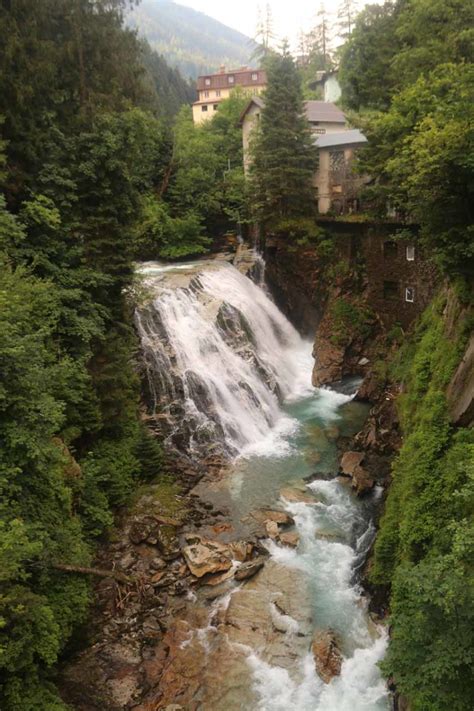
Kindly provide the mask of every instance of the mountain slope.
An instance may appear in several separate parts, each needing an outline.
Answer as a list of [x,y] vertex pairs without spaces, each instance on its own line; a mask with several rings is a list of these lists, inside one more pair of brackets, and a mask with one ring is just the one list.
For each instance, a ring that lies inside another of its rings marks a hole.
[[153,49],[163,56],[171,66],[178,67],[184,76],[195,78],[200,74],[216,70],[222,64],[233,67],[247,64],[255,46],[253,40],[200,12],[168,0],[144,0],[128,15],[128,24],[136,28],[149,42]]

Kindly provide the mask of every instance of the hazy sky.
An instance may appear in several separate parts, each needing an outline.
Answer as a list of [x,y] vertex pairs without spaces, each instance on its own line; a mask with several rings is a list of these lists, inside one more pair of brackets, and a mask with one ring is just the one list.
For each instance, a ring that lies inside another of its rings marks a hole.
[[[238,30],[251,37],[255,36],[255,30],[257,22],[257,9],[259,5],[264,9],[266,2],[257,0],[176,0],[179,4],[183,4],[205,13]],[[320,5],[319,0],[271,0],[270,4],[273,16],[275,32],[279,37],[286,37],[293,43],[300,29],[308,30],[313,26],[316,13]],[[326,10],[330,13],[335,13],[340,0],[326,0],[325,4]],[[359,4],[363,6],[363,1]]]

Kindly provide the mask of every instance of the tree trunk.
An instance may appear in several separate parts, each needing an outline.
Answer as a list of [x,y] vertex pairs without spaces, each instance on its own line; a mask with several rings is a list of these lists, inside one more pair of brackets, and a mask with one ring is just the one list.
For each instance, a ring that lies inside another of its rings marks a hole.
[[56,563],[52,567],[57,570],[64,572],[96,576],[106,578],[112,578],[123,583],[129,584],[137,582],[135,578],[126,575],[118,571],[95,568],[72,565]]

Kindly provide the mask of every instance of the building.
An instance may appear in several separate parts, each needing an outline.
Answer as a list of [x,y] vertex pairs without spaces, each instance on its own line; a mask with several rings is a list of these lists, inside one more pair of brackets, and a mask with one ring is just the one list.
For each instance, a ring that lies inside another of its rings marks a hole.
[[341,97],[342,91],[338,79],[337,71],[317,71],[315,81],[309,83],[309,88],[318,90],[323,97],[325,102],[337,102]]
[[[315,136],[320,136],[330,133],[342,132],[346,130],[346,119],[344,114],[335,104],[322,101],[311,100],[305,102],[305,109],[308,121],[312,131]],[[253,129],[258,123],[262,111],[265,105],[261,97],[256,96],[251,99],[241,115],[240,120],[240,124],[242,127],[244,162],[244,167],[247,173],[250,163],[250,137]]]
[[250,97],[259,95],[266,87],[266,74],[264,70],[245,67],[238,69],[226,71],[225,67],[221,67],[219,73],[199,76],[197,82],[198,99],[193,105],[193,119],[195,124],[200,124],[211,118],[217,110],[220,102],[229,97],[233,89],[239,87],[243,93]]
[[[368,141],[359,130],[347,128],[345,115],[334,103],[322,101],[311,100],[305,102],[305,111],[319,154],[319,164],[313,180],[318,199],[318,209],[321,214],[326,214],[331,211],[337,214],[346,214],[357,210],[359,189],[367,182],[365,177],[357,175],[353,170],[353,160],[356,150],[364,146]],[[242,113],[240,119],[242,131],[244,166],[247,173],[250,165],[250,143],[252,131],[258,124],[261,113],[265,105],[263,99],[257,96],[251,99]]]
[[358,197],[361,189],[367,181],[366,177],[356,174],[353,168],[353,160],[356,151],[368,143],[366,138],[358,129],[348,129],[337,133],[331,132],[317,137],[315,142],[318,149],[319,163],[314,178],[314,185],[317,193],[319,214],[326,214],[330,211],[336,214],[349,214],[358,210]]

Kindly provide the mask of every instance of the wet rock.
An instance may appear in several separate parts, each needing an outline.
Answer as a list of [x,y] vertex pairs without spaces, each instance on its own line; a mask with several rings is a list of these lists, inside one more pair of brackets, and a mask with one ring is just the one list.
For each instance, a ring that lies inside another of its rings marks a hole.
[[226,571],[230,569],[232,565],[232,555],[229,547],[216,541],[198,538],[195,542],[190,545],[184,547],[182,551],[188,566],[192,574],[199,578],[209,573],[214,573]]
[[167,561],[176,559],[181,553],[176,533],[175,528],[170,526],[160,526],[157,530],[156,535],[157,545],[163,558]]
[[282,544],[290,547],[295,548],[299,545],[300,538],[299,534],[295,532],[284,532],[279,535],[279,539]]
[[333,343],[328,339],[319,338],[316,336],[313,356],[315,359],[315,364],[312,377],[312,384],[316,387],[338,381],[342,378],[344,359],[346,349],[346,345],[340,346]]
[[257,558],[242,564],[237,570],[234,576],[236,580],[241,581],[253,577],[264,565],[266,561],[262,558]]
[[276,539],[279,535],[279,528],[278,524],[274,521],[269,521],[265,522],[265,529],[268,536],[272,539]]
[[340,675],[343,658],[338,646],[334,632],[331,630],[316,630],[314,633],[311,647],[315,662],[316,671],[320,677],[325,683],[329,683],[334,677]]
[[353,476],[355,470],[363,461],[365,456],[364,452],[353,451],[349,451],[344,453],[341,459],[340,466],[341,471],[345,474],[349,476]]
[[283,498],[289,502],[294,503],[305,503],[312,504],[316,503],[316,499],[305,487],[305,489],[289,487],[285,487],[280,490],[280,494]]
[[253,512],[252,515],[256,520],[262,523],[266,521],[272,521],[283,526],[289,526],[294,525],[294,520],[291,515],[284,511],[278,510],[264,509],[260,509],[260,510]]
[[215,587],[233,578],[234,576],[234,571],[232,567],[230,569],[222,573],[210,574],[206,576],[203,580],[203,584],[208,586]]
[[137,545],[145,541],[151,533],[151,526],[149,522],[142,520],[137,520],[132,523],[130,528],[129,535],[130,540],[133,544]]
[[243,541],[238,541],[229,544],[229,548],[231,552],[234,559],[238,561],[243,562],[249,558],[252,554],[253,548],[253,544],[249,542]]
[[370,476],[369,472],[361,466],[356,466],[353,473],[352,478],[352,487],[356,492],[358,496],[360,496],[370,491],[374,486],[375,482]]

